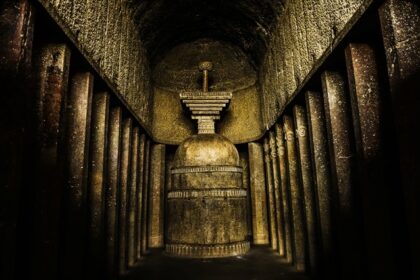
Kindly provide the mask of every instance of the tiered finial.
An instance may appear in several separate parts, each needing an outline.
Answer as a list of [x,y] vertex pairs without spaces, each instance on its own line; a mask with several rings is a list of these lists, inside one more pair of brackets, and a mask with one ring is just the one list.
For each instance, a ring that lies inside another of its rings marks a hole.
[[220,113],[229,103],[232,97],[232,92],[209,92],[208,74],[213,68],[213,64],[208,61],[204,61],[199,64],[199,68],[203,73],[203,80],[202,91],[192,92],[184,92],[179,94],[182,101],[190,110],[192,114],[192,119],[196,119],[198,122],[198,134],[215,134],[215,128],[214,121],[220,119]]

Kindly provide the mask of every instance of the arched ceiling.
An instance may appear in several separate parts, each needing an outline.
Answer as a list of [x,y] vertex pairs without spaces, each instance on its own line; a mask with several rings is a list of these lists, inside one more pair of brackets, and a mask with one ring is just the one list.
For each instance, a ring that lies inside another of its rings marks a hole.
[[261,61],[265,51],[270,29],[285,0],[130,0],[134,13],[134,18],[139,28],[141,37],[149,55],[152,64],[167,51],[178,44],[200,38],[211,38],[232,43],[240,47],[249,56],[251,63],[258,65]]

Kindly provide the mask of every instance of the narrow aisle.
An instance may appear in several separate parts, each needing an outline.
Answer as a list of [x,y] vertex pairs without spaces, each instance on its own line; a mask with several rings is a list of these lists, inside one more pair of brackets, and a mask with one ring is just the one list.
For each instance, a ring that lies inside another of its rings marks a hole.
[[130,280],[138,280],[142,279],[153,280],[173,280],[180,279],[185,280],[189,279],[212,280],[237,280],[271,280],[275,279],[288,280],[309,280],[303,273],[295,272],[291,266],[284,264],[282,259],[277,256],[269,247],[253,247],[249,253],[244,256],[219,259],[189,259],[173,258],[163,255],[161,250],[152,251],[151,255],[147,256],[136,270],[125,279]]

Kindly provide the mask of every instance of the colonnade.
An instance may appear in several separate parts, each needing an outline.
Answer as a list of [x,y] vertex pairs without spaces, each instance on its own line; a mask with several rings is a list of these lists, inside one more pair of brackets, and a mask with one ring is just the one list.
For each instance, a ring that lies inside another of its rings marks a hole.
[[149,218],[161,205],[156,206],[156,184],[155,180],[164,170],[156,170],[158,163],[165,163],[158,152],[165,146],[154,143],[142,125],[124,102],[119,99],[60,30],[54,26],[48,26],[48,16],[27,0],[2,2],[2,28],[8,31],[0,35],[2,43],[1,52],[2,99],[1,106],[2,121],[1,146],[2,152],[2,176],[1,278],[22,277],[52,279],[115,279],[137,267],[149,247],[154,247],[154,220]]
[[[417,5],[408,1],[387,1],[368,13],[365,19],[358,24],[339,47],[322,63],[284,111],[262,141],[249,144],[251,178],[260,178],[251,185],[254,234],[254,243],[265,243],[268,235],[271,248],[298,270],[333,279],[362,279],[366,277],[392,279],[412,270],[416,273],[416,254],[407,252],[416,249],[418,227],[413,221],[414,205],[410,207],[412,197],[416,196],[414,175],[408,170],[418,170],[418,159],[414,160],[413,156],[418,154],[418,149],[413,147],[412,127],[417,127],[413,104],[418,104],[413,96],[420,86],[409,77],[418,77],[419,61],[419,49],[420,13]],[[259,193],[265,181],[267,196],[267,232],[263,232],[260,203],[265,198]],[[264,169],[256,166],[264,161]],[[387,65],[388,73],[383,71]]]

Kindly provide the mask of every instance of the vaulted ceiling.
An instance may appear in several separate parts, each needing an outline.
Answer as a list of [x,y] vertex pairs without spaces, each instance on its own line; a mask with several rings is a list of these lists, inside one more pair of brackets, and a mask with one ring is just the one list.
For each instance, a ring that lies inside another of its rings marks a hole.
[[275,21],[278,13],[282,8],[284,0],[130,0],[133,7],[135,20],[139,27],[143,41],[152,63],[167,51],[180,43],[206,37],[229,42],[239,46],[249,57],[252,64],[259,65],[264,54],[271,27]]

